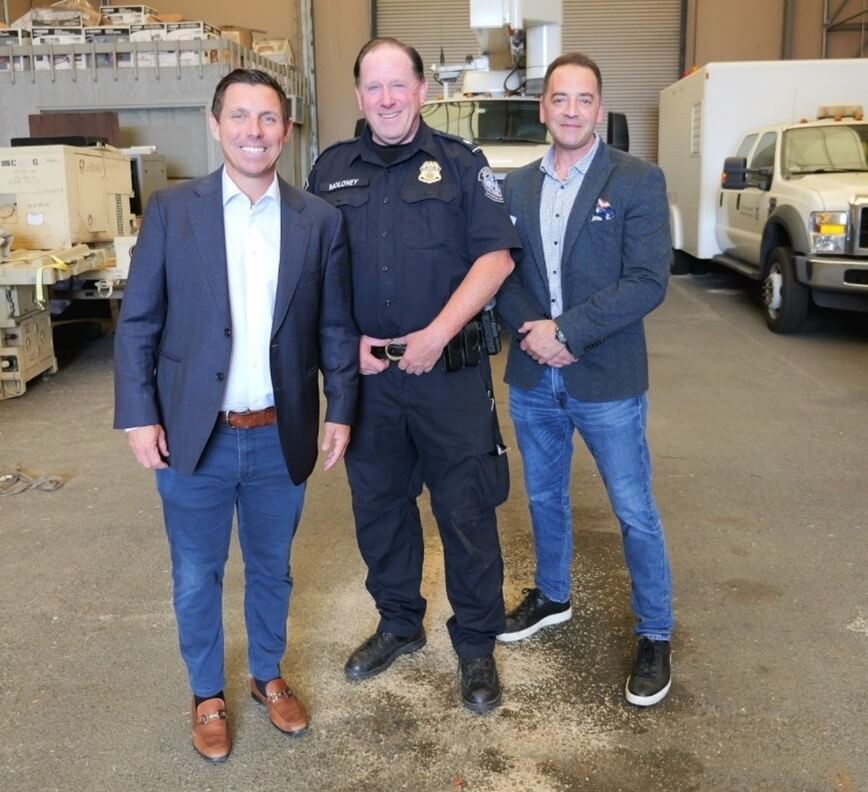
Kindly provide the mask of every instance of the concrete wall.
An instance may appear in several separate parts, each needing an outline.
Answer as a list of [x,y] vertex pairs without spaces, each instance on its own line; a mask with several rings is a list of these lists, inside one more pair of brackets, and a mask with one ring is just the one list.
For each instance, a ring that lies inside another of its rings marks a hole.
[[331,143],[352,136],[356,119],[361,117],[353,91],[352,68],[359,49],[370,37],[371,22],[370,15],[370,0],[313,0],[316,93],[318,98],[320,152]]

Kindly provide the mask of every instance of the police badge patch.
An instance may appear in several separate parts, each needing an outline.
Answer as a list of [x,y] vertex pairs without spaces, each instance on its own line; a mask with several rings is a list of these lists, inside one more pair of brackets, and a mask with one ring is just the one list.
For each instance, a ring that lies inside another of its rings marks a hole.
[[418,180],[423,183],[428,184],[432,184],[441,181],[441,167],[437,161],[426,161],[421,165]]
[[478,181],[482,184],[486,197],[495,202],[503,203],[504,199],[499,185],[490,167],[486,166],[479,171],[478,177]]

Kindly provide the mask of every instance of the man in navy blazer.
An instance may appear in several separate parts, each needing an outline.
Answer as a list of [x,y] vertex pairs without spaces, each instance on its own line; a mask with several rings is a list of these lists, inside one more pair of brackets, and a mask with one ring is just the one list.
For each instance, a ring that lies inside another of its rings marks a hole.
[[535,584],[509,616],[501,641],[516,641],[571,618],[572,519],[569,494],[573,431],[578,430],[595,460],[621,528],[626,562],[630,573],[638,643],[636,659],[626,687],[626,700],[642,707],[664,699],[671,685],[670,640],[673,626],[670,570],[663,529],[652,491],[650,456],[646,439],[648,371],[643,318],[663,301],[669,272],[671,249],[664,179],[660,169],[607,146],[594,132],[604,116],[601,96],[602,82],[598,65],[581,53],[569,53],[551,62],[545,77],[539,114],[554,142],[546,157],[507,176],[505,194],[509,212],[521,236],[523,251],[497,298],[501,318],[513,335],[505,378],[510,387],[510,410],[524,464],[537,561]]
[[302,509],[305,481],[315,465],[319,416],[318,374],[322,371],[327,404],[322,449],[328,453],[324,468],[331,469],[344,455],[356,409],[359,337],[352,318],[348,253],[340,211],[277,178],[277,160],[292,128],[285,95],[279,84],[261,71],[235,69],[216,88],[209,127],[223,149],[224,167],[208,176],[156,193],[150,200],[133,257],[115,343],[116,428],[125,429],[137,461],[156,472],[170,548],[180,646],[193,693],[193,747],[208,760],[223,761],[232,749],[224,698],[222,579],[235,514],[245,569],[245,610],[251,695],[266,707],[273,725],[296,735],[307,728],[307,714],[281,675],[279,664],[286,650],[286,627],[291,590],[290,549]]

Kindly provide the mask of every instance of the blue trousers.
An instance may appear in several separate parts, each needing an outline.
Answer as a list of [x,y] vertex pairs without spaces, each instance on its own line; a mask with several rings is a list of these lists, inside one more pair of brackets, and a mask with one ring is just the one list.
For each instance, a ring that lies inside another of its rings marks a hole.
[[595,461],[621,529],[625,559],[631,577],[633,610],[637,620],[636,633],[657,640],[669,640],[673,628],[671,575],[663,527],[653,494],[651,462],[646,437],[647,396],[604,402],[577,401],[567,394],[560,369],[547,368],[541,382],[531,390],[510,387],[510,411],[522,456],[537,559],[536,586],[550,599],[562,602],[570,599],[573,532],[569,485],[574,430],[578,431]]
[[197,696],[211,696],[225,687],[222,606],[224,568],[228,556],[233,518],[237,512],[239,541],[244,563],[245,589],[244,607],[250,672],[256,679],[269,680],[280,675],[279,664],[286,650],[288,609],[292,586],[290,571],[290,548],[301,515],[305,486],[292,483],[282,455],[276,425],[242,430],[219,424],[214,430],[194,475],[182,476],[171,468],[156,471],[158,491],[161,495],[172,563],[173,595],[181,653],[187,667],[191,688]]

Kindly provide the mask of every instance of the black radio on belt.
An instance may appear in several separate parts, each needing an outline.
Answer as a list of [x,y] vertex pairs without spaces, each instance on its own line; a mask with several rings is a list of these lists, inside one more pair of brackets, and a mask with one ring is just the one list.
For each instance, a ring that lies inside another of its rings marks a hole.
[[455,371],[465,367],[478,365],[483,351],[487,354],[497,354],[501,348],[500,331],[499,324],[492,305],[483,310],[479,317],[471,321],[449,342],[444,350],[443,357],[444,365],[447,372]]
[[473,320],[469,323],[454,337],[448,343],[443,352],[444,369],[448,372],[459,370],[465,367],[478,365],[480,358],[480,333],[477,321]]
[[488,355],[498,354],[501,350],[501,329],[493,302],[484,308],[479,317],[480,326],[482,338],[482,344]]

